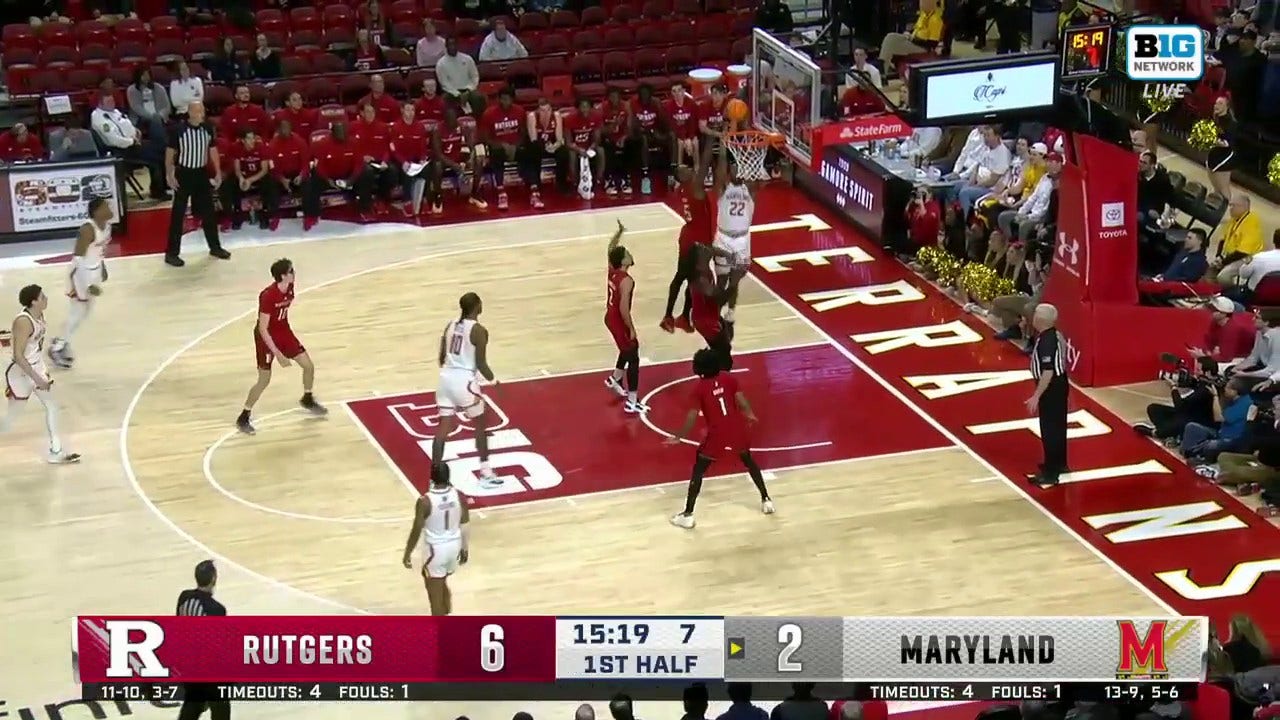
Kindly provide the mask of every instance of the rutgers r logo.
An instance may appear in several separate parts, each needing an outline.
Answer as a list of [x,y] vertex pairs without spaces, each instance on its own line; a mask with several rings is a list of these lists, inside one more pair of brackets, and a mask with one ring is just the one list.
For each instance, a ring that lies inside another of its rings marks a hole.
[[171,676],[170,670],[159,661],[156,652],[164,642],[165,636],[163,628],[153,621],[137,620],[103,620],[101,629],[94,626],[91,621],[81,619],[82,630],[91,634],[95,643],[102,641],[104,633],[108,652],[108,664],[104,674],[110,679],[151,678],[167,678]]
[[1150,679],[1157,680],[1168,679],[1169,675],[1166,659],[1166,632],[1169,621],[1161,620],[1154,620],[1150,622],[1145,635],[1140,634],[1134,621],[1127,620],[1118,622],[1120,645],[1120,657],[1116,672],[1117,679]]
[[[545,456],[535,451],[532,441],[520,429],[512,427],[508,414],[491,398],[486,398],[490,423],[488,429],[489,464],[503,483],[497,488],[482,487],[479,482],[481,462],[477,452],[474,429],[461,415],[456,427],[445,444],[444,460],[450,464],[452,481],[459,491],[470,497],[488,497],[522,493],[531,490],[546,490],[562,484],[563,476]],[[388,399],[385,407],[402,430],[411,437],[426,458],[430,458],[434,436],[439,426],[439,411],[432,395]],[[378,438],[379,443],[386,443],[391,438]]]

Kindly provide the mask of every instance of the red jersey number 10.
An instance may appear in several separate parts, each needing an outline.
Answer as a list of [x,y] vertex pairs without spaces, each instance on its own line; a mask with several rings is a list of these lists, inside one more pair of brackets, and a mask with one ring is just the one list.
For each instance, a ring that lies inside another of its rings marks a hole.
[[288,318],[289,307],[285,306],[278,309],[276,316],[276,320],[280,322],[287,322]]
[[608,283],[606,287],[606,297],[607,307],[614,308],[615,298],[615,289],[612,283]]

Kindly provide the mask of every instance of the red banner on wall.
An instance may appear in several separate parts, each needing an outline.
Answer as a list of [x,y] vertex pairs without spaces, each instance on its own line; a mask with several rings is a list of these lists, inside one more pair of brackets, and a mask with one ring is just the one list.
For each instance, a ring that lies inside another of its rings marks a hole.
[[1076,134],[1074,140],[1076,165],[1083,170],[1083,210],[1087,225],[1084,240],[1087,250],[1087,262],[1084,267],[1086,299],[1095,302],[1133,304],[1138,301],[1137,284],[1137,189],[1138,159],[1136,153],[1088,135]]
[[464,617],[356,616],[293,617],[82,617],[77,618],[76,635],[80,680],[83,684],[135,681],[202,683],[316,681],[355,682],[554,682],[556,678],[556,630],[554,617]]
[[1054,253],[1043,300],[1058,308],[1058,325],[1067,341],[1067,360],[1069,376],[1074,380],[1087,385],[1092,384],[1093,370],[1092,337],[1093,331],[1092,312],[1087,281],[1091,247],[1088,238],[1085,214],[1086,196],[1084,174],[1078,166],[1068,164],[1064,166],[1058,182],[1058,219]]

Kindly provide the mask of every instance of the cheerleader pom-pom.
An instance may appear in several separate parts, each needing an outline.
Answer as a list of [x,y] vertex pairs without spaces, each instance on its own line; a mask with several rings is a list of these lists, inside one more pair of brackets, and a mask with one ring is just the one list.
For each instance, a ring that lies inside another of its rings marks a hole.
[[981,263],[970,262],[961,273],[969,275],[965,280],[965,289],[973,299],[983,303],[990,302],[996,295],[995,290],[996,282],[1000,279],[993,269]]
[[952,256],[944,252],[940,252],[941,256],[936,263],[937,280],[944,285],[951,285],[957,278],[962,268],[961,262]]
[[1174,103],[1174,99],[1167,96],[1151,97],[1143,99],[1143,103],[1147,110],[1147,115],[1144,122],[1150,122],[1157,116],[1170,110]]
[[1216,146],[1219,139],[1219,133],[1217,125],[1212,120],[1202,119],[1194,122],[1189,135],[1188,142],[1194,148],[1201,151],[1206,151]]
[[916,259],[924,271],[929,274],[936,274],[936,263],[938,258],[942,251],[939,247],[932,245],[928,245],[921,248],[917,253]]
[[1014,281],[1008,278],[1000,277],[996,277],[993,286],[993,298],[1015,294],[1016,288]]
[[1276,187],[1280,187],[1280,153],[1276,153],[1269,161],[1267,167],[1267,178],[1270,183]]

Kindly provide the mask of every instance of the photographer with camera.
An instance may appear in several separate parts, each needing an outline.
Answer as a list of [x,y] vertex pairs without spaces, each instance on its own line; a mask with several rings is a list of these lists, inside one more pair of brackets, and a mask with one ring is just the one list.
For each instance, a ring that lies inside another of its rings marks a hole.
[[1170,404],[1154,403],[1147,406],[1146,413],[1149,422],[1134,424],[1133,429],[1139,434],[1159,440],[1168,446],[1176,446],[1182,437],[1185,429],[1190,424],[1211,427],[1215,424],[1214,408],[1216,388],[1223,380],[1218,371],[1217,363],[1209,358],[1202,356],[1197,358],[1192,369],[1184,369],[1171,377]]
[[931,192],[927,187],[920,186],[915,188],[905,211],[908,230],[908,246],[905,251],[913,256],[920,248],[938,244],[942,218],[942,209],[940,203],[934,199]]
[[1239,378],[1227,380],[1213,376],[1209,386],[1213,392],[1212,415],[1213,425],[1196,422],[1188,422],[1183,430],[1179,447],[1182,454],[1189,464],[1199,464],[1215,462],[1220,453],[1238,451],[1246,446],[1248,425],[1253,411],[1253,402],[1249,395],[1249,384],[1247,380]]

